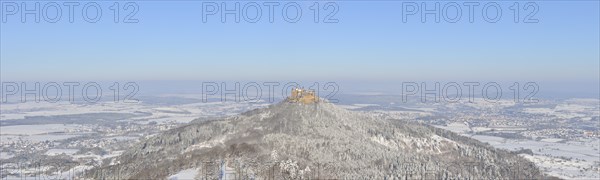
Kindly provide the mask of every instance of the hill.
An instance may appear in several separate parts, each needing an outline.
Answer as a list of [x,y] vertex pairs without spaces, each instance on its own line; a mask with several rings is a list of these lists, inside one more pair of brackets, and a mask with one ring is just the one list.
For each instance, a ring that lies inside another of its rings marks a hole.
[[451,179],[460,178],[483,179],[536,179],[544,177],[534,164],[510,152],[496,149],[488,145],[467,137],[460,136],[454,133],[423,124],[398,120],[362,112],[349,111],[326,102],[307,104],[282,102],[265,108],[252,110],[239,115],[217,120],[195,122],[148,138],[99,168],[86,172],[89,177],[97,178],[142,179],[166,178],[183,170],[191,169],[196,172],[196,178],[223,179],[235,178],[278,179],[338,179],[342,178],[359,179],[369,178],[384,179]]

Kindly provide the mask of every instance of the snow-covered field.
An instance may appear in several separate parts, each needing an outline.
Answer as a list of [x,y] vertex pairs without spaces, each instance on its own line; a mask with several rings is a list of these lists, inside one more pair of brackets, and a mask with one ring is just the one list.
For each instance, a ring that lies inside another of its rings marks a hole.
[[80,150],[76,149],[49,149],[46,153],[46,155],[52,156],[57,155],[64,154],[68,155],[72,155],[78,152]]
[[67,124],[45,124],[41,125],[24,125],[4,126],[0,126],[0,134],[3,135],[33,135],[42,134],[59,133],[72,131],[81,127],[83,127],[81,125]]
[[467,134],[469,128],[466,124],[460,123],[452,123],[447,126],[437,126],[439,127],[453,131],[489,144],[497,148],[517,151],[523,149],[531,149],[534,155],[521,154],[526,158],[535,163],[549,174],[558,177],[568,179],[600,179],[600,169],[597,168],[600,163],[600,142],[596,139],[583,139],[580,141],[568,141],[564,143],[559,143],[563,139],[549,138],[543,139],[539,141],[531,140],[521,140],[509,139],[500,137],[483,135],[475,135]]
[[177,173],[168,177],[168,180],[193,180],[196,176],[198,173],[198,171],[199,170],[191,168],[193,169],[188,169],[180,171]]

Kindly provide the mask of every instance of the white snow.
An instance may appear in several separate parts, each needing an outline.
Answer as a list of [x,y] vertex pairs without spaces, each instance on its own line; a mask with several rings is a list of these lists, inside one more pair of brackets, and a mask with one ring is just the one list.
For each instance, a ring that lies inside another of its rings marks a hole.
[[198,169],[190,168],[192,169],[188,169],[182,170],[175,174],[168,177],[167,179],[170,180],[193,180],[196,176],[198,173]]
[[62,124],[44,124],[42,125],[26,125],[4,126],[0,126],[0,133],[3,135],[29,135],[44,134],[62,132],[68,132],[76,129],[82,127],[81,125],[77,125],[69,124],[66,125]]
[[49,149],[46,153],[46,155],[53,156],[62,154],[71,155],[72,155],[78,152],[80,150],[76,149]]

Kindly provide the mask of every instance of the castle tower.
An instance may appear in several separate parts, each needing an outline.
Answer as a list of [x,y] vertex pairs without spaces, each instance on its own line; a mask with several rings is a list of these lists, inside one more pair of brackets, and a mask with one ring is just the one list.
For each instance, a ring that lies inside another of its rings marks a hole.
[[293,103],[298,103],[309,104],[316,103],[318,98],[316,97],[315,92],[311,90],[307,90],[298,88],[293,88],[295,89],[292,89],[290,97],[288,97],[287,101]]

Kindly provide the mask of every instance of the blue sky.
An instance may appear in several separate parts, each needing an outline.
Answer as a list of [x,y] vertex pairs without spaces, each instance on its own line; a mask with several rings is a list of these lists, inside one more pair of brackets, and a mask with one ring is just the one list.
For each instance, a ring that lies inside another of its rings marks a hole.
[[[275,22],[269,24],[264,6],[263,15],[258,23],[233,23],[233,16],[228,16],[228,22],[222,23],[219,16],[209,16],[206,23],[202,23],[202,1],[136,1],[140,11],[134,16],[140,23],[113,23],[110,7],[114,1],[99,1],[103,16],[98,23],[88,23],[81,19],[81,6],[88,1],[83,1],[76,11],[74,23],[69,23],[65,13],[58,23],[33,22],[33,16],[29,16],[26,23],[21,23],[19,14],[6,17],[8,22],[0,24],[1,81],[111,81],[120,80],[143,81],[219,81],[285,81],[296,80],[364,82],[439,81],[531,81],[544,83],[554,91],[568,91],[564,89],[582,89],[597,96],[600,70],[599,1],[538,1],[537,23],[513,23],[513,12],[508,8],[515,2],[521,2],[520,20],[529,12],[522,9],[525,1],[498,1],[503,11],[501,19],[496,23],[484,22],[482,12],[483,1],[475,10],[475,23],[468,22],[465,6],[460,22],[454,23],[442,21],[436,24],[431,15],[426,23],[422,23],[419,16],[409,16],[405,24],[402,20],[402,1],[337,1],[339,10],[335,17],[339,23],[314,23],[310,6],[316,1],[297,1],[303,9],[301,21],[290,24],[281,18],[281,6],[289,1],[284,1],[275,11]],[[451,1],[426,1],[428,6],[438,2],[443,6]],[[242,6],[253,1],[239,1]],[[321,18],[329,11],[321,10]],[[227,5],[233,5],[234,1],[227,1]],[[40,1],[42,6],[49,1]],[[32,1],[24,1],[31,6]]]

